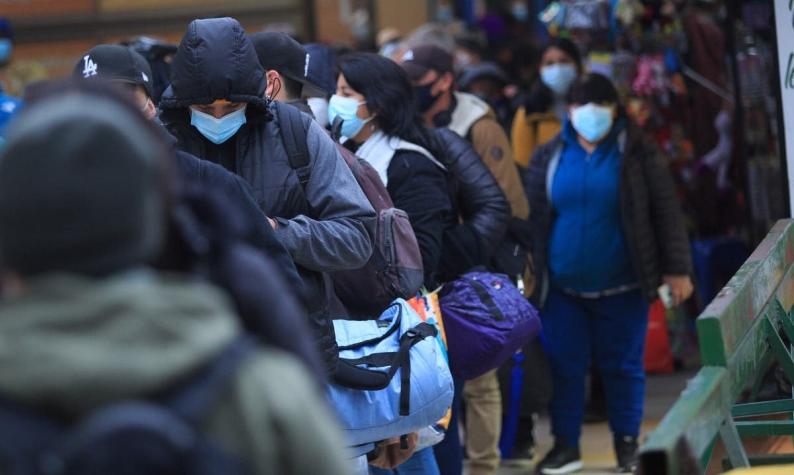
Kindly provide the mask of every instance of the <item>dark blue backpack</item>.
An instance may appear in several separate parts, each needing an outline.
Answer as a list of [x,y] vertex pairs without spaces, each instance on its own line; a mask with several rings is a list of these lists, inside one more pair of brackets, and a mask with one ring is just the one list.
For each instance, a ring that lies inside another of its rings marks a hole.
[[240,338],[231,344],[211,363],[173,389],[150,399],[121,401],[98,409],[76,421],[68,422],[5,400],[0,401],[0,473],[8,475],[102,475],[241,474],[247,473],[242,461],[226,453],[200,433],[199,427],[208,411],[231,382],[241,362],[256,346],[251,338]]

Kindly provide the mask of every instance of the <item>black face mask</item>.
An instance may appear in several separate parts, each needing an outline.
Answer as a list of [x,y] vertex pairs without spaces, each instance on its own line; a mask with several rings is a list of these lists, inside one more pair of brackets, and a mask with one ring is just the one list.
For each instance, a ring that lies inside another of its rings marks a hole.
[[439,97],[438,95],[434,96],[431,91],[435,83],[422,86],[415,86],[413,87],[416,98],[417,109],[421,113],[428,111],[435,103]]

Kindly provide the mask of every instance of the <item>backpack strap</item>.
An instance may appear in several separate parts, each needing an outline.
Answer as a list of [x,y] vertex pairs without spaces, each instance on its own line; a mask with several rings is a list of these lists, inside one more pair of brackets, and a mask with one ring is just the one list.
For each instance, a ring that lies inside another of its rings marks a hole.
[[[437,330],[433,325],[423,322],[403,333],[400,338],[398,351],[371,354],[362,358],[352,359],[340,358],[338,370],[334,375],[334,382],[340,386],[362,390],[381,390],[387,387],[398,370],[401,370],[400,404],[399,411],[400,415],[410,415],[410,376],[411,372],[410,353],[411,348],[428,337],[436,338]],[[356,348],[378,343],[395,332],[402,315],[398,315],[390,329],[383,336],[344,348]],[[376,367],[388,368],[384,370],[372,370],[358,367],[357,364],[366,364]]]
[[295,107],[277,101],[275,102],[282,141],[287,153],[290,166],[295,170],[302,188],[306,186],[309,180],[311,174],[310,159],[306,138],[307,132],[301,112]]

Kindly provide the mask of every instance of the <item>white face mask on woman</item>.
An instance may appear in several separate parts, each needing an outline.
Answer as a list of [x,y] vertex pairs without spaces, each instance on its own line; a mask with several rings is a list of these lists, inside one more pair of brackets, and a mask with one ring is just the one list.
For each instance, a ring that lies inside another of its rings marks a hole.
[[577,71],[575,65],[563,63],[552,64],[541,69],[541,81],[554,92],[558,96],[564,96],[568,91],[571,85],[577,77]]
[[589,103],[571,110],[571,121],[572,125],[578,134],[590,143],[597,143],[605,137],[611,130],[614,122],[612,106],[604,106],[593,103]]

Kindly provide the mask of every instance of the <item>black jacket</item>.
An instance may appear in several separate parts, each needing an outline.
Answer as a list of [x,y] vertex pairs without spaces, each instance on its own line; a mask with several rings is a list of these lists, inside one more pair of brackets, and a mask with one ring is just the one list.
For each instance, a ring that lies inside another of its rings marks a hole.
[[448,128],[435,129],[435,137],[439,145],[439,149],[445,152],[443,161],[450,173],[452,202],[457,216],[463,220],[447,230],[444,236],[444,246],[441,261],[441,275],[444,280],[452,279],[476,266],[482,266],[487,264],[496,247],[503,239],[511,217],[510,207],[504,194],[494,177],[470,143]]
[[326,371],[317,349],[316,340],[312,336],[305,310],[282,277],[291,268],[292,280],[299,279],[293,263],[284,261],[289,256],[272,235],[255,247],[251,242],[251,224],[237,203],[225,196],[222,189],[204,180],[197,180],[180,164],[182,182],[171,216],[169,237],[165,251],[157,264],[160,269],[196,275],[204,278],[226,291],[232,302],[244,328],[264,342],[293,354],[306,364],[320,382],[324,380]]
[[447,192],[447,184],[445,172],[428,158],[414,151],[397,150],[387,170],[388,179],[387,190],[396,208],[404,210],[409,217],[420,248],[425,274],[425,286],[432,290],[437,284],[436,276],[441,258],[444,233],[454,222],[454,216]]
[[[654,300],[663,275],[689,275],[692,271],[691,253],[683,215],[670,172],[655,148],[643,138],[639,129],[629,126],[625,133],[624,150],[620,181],[620,206],[623,226],[633,266],[644,294],[650,300]],[[551,161],[561,153],[563,144],[561,134],[540,148],[535,153],[524,176],[524,185],[530,201],[530,223],[532,231],[532,254],[536,268],[540,270],[541,285],[537,286],[535,299],[542,304],[548,287],[547,256],[548,241],[554,217],[547,195],[547,175]]]
[[229,18],[192,21],[173,61],[172,85],[164,94],[160,104],[162,122],[177,139],[180,149],[202,159],[217,159],[217,147],[202,136],[190,123],[189,106],[224,99],[248,104],[246,123],[228,143],[234,156],[223,162],[250,185],[257,205],[266,215],[277,219],[279,226],[275,233],[299,268],[312,302],[317,305],[311,312],[321,312],[326,304],[325,293],[321,272],[356,269],[366,263],[371,253],[371,239],[362,221],[374,218],[374,211],[330,139],[319,126],[306,115],[307,143],[310,159],[308,183],[303,187],[288,160],[275,111],[263,98],[266,82],[252,45],[237,21]]

